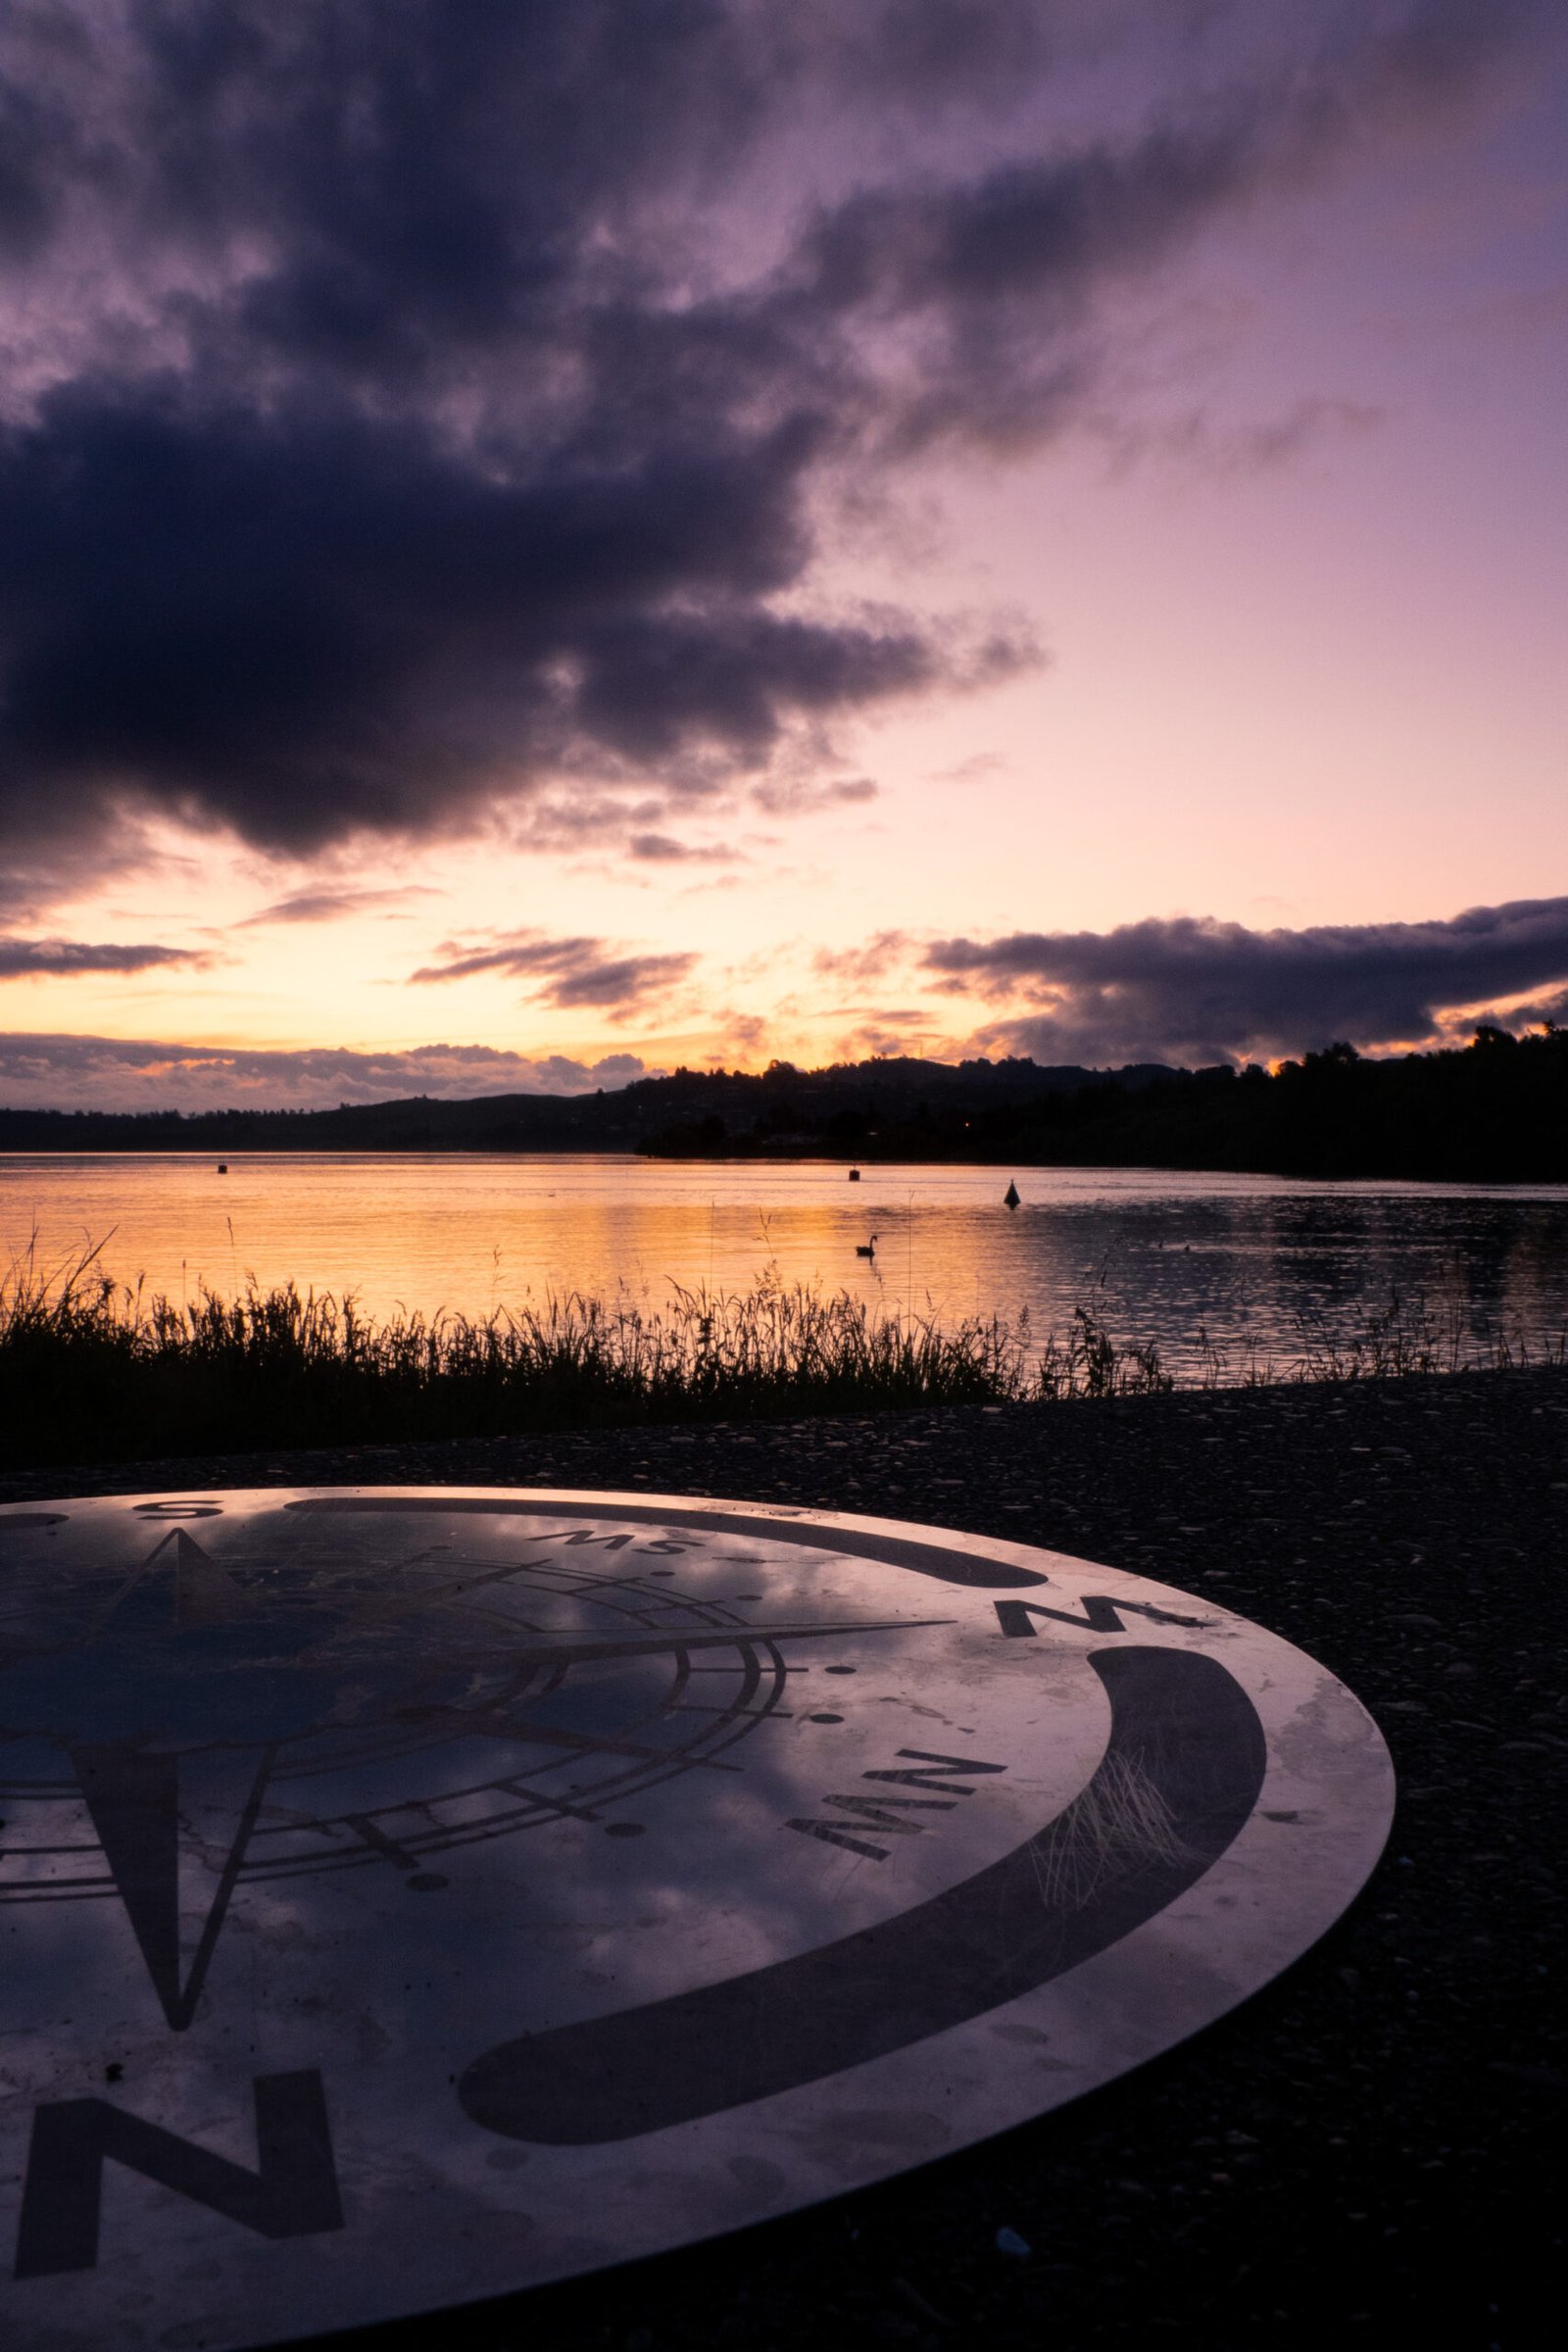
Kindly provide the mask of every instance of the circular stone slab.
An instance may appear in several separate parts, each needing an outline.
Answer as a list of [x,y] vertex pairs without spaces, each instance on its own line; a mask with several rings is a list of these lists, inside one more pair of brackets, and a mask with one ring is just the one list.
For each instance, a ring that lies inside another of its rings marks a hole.
[[233,2348],[435,2308],[668,2248],[872,2181],[1047,2111],[1179,2041],[1267,1982],[1327,1929],[1371,1872],[1392,1818],[1393,1771],[1378,1730],[1352,1695],[1310,1658],[1213,1603],[1057,1553],[897,1522],[646,1494],[337,1489],[87,1500],[0,1512],[0,2329],[48,2348]]

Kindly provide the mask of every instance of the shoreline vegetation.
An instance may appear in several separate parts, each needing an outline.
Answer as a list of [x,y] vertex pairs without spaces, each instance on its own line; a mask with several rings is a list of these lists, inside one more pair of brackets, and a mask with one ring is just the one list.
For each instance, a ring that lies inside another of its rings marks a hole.
[[1546,1025],[1523,1037],[1485,1023],[1466,1047],[1371,1059],[1345,1042],[1267,1070],[1256,1065],[1187,1070],[1150,1062],[1104,1071],[1015,1058],[948,1064],[897,1056],[808,1071],[777,1061],[761,1074],[682,1069],[606,1093],[565,1097],[501,1095],[462,1101],[416,1098],[311,1111],[233,1108],[193,1113],[0,1109],[0,1152],[597,1152],[682,1159],[816,1158],[847,1163],[932,1162],[1008,1166],[1120,1166],[1331,1178],[1500,1183],[1568,1183],[1568,1029]]
[[1302,1322],[1297,1351],[1285,1361],[1198,1340],[1199,1372],[1179,1383],[1153,1344],[1118,1340],[1093,1303],[1076,1307],[1069,1330],[1037,1346],[1027,1320],[972,1317],[956,1322],[875,1313],[861,1300],[766,1279],[743,1294],[673,1288],[662,1311],[613,1306],[574,1294],[520,1311],[367,1319],[349,1295],[301,1294],[293,1284],[225,1298],[207,1289],[185,1306],[116,1284],[92,1249],[62,1268],[41,1271],[30,1252],[0,1278],[0,1469],[192,1452],[474,1438],[658,1423],[812,1416],[942,1405],[1055,1403],[1164,1393],[1394,1379],[1568,1363],[1568,1334],[1539,1344],[1499,1329],[1482,1337],[1396,1297],[1345,1334]]

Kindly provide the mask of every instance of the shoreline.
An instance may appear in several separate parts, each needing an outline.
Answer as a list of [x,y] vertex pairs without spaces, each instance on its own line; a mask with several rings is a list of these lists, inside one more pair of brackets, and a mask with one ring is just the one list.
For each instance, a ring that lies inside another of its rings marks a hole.
[[113,1160],[186,1161],[207,1169],[220,1156],[228,1173],[251,1161],[477,1162],[501,1164],[569,1160],[672,1167],[819,1167],[847,1177],[851,1167],[866,1172],[953,1168],[1084,1176],[1102,1171],[1120,1176],[1145,1172],[1154,1177],[1210,1178],[1220,1185],[1240,1179],[1313,1187],[1428,1188],[1438,1192],[1568,1193],[1568,1173],[1422,1171],[1377,1161],[1325,1167],[1268,1158],[1041,1156],[1004,1147],[983,1151],[872,1151],[864,1149],[787,1149],[770,1138],[764,1148],[676,1152],[630,1143],[501,1145],[478,1142],[393,1145],[285,1141],[273,1143],[88,1143],[0,1144],[0,1162]]
[[[684,1468],[688,1446],[763,1448],[787,1440],[791,1458],[812,1438],[826,1453],[854,1449],[867,1475],[848,1477],[850,1491],[872,1490],[871,1457],[880,1439],[896,1448],[909,1442],[910,1425],[931,1423],[911,1441],[922,1447],[956,1434],[960,1424],[1004,1425],[991,1435],[1022,1439],[1027,1427],[1054,1439],[1063,1418],[1167,1414],[1176,1423],[1274,1404],[1290,1419],[1299,1419],[1302,1399],[1312,1399],[1328,1419],[1411,1400],[1427,1418],[1443,1412],[1439,1397],[1469,1405],[1492,1397],[1502,1411],[1568,1415],[1568,1361],[1558,1359],[1333,1378],[1314,1375],[1042,1398],[874,1405],[854,1409],[725,1415],[718,1413],[531,1428],[510,1433],[452,1437],[358,1439],[311,1447],[280,1441],[244,1448],[172,1448],[165,1452],[0,1465],[0,1504],[69,1494],[91,1496],[193,1485],[570,1483],[545,1471],[550,1464],[596,1470],[623,1456],[630,1487],[648,1483],[644,1463],[668,1449],[672,1467]],[[811,1500],[826,1508],[855,1509],[858,1502],[771,1492],[753,1499]],[[1564,1535],[1568,1538],[1568,1434],[1564,1429]],[[967,1532],[1018,1533],[977,1521]],[[680,1490],[719,1495],[721,1488]],[[871,1515],[909,1516],[878,1507]]]
[[[711,2243],[442,2320],[443,2342],[493,2352],[532,2335],[556,2348],[790,2346],[824,2328],[898,2345],[1102,2346],[1375,2341],[1422,2328],[1435,2342],[1509,2348],[1530,2341],[1529,2304],[1555,2290],[1562,2223],[1545,2186],[1568,2067],[1552,1976],[1561,1915],[1548,1815],[1568,1742],[1558,1591],[1568,1513],[1568,1372],[1549,1368],[1027,1405],[943,1407],[768,1422],[665,1424],[422,1445],[239,1453],[14,1473],[0,1479],[0,1502],[80,1494],[288,1484],[537,1484],[711,1493],[951,1525],[1113,1562],[1230,1604],[1321,1658],[1373,1711],[1394,1754],[1399,1788],[1394,1836],[1370,1886],[1315,1948],[1240,2010],[1138,2073],[1032,2125],[849,2198]],[[347,2339],[371,2352],[413,2352],[429,2324],[405,2323]],[[1030,2243],[1027,2261],[998,2254],[1001,2227]]]

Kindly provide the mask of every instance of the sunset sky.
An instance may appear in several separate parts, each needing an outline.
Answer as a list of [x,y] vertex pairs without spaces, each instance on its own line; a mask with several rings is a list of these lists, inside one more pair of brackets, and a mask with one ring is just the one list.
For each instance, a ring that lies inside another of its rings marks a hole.
[[0,30],[0,1103],[180,1107],[617,1085],[644,1068],[979,1052],[1067,1061],[1266,1059],[1348,1037],[1371,1051],[1464,1037],[1478,1015],[1568,1020],[1568,11],[1494,0],[15,0]]

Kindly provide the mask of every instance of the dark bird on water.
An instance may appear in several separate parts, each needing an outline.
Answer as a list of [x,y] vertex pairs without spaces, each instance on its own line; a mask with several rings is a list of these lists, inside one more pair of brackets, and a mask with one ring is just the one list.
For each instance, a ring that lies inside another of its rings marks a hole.
[[856,1252],[858,1257],[869,1259],[874,1258],[878,1235],[872,1234],[865,1245],[856,1245]]
[[1014,1181],[1010,1181],[1004,1199],[1004,1204],[1010,1209],[1016,1208],[1020,1203],[1020,1197]]

